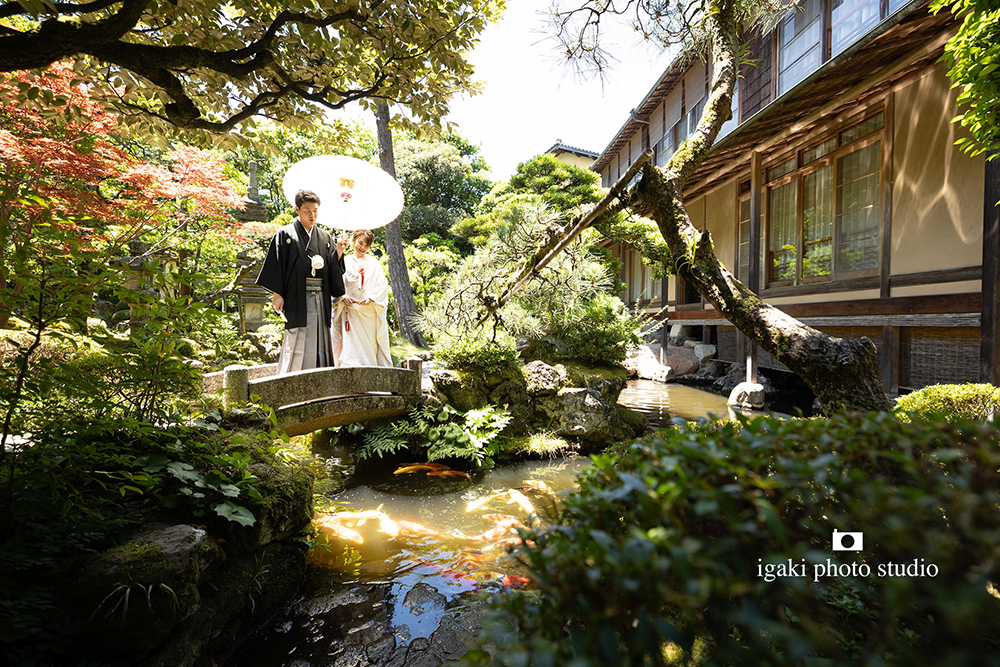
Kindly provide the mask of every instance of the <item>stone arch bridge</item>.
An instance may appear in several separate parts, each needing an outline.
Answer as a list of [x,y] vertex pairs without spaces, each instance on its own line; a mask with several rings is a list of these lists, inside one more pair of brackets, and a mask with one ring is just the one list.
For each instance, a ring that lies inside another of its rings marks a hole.
[[222,390],[224,407],[248,402],[251,398],[274,409],[277,419],[277,429],[291,436],[305,434],[319,429],[382,418],[401,416],[420,400],[422,363],[419,357],[403,360],[400,368],[366,367],[320,368],[276,375],[277,364],[250,367],[236,365],[203,376],[203,391],[210,394]]

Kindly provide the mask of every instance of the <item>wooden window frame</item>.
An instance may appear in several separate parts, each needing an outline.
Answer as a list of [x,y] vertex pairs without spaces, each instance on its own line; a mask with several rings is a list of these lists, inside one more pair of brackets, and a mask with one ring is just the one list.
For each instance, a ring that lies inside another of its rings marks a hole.
[[[824,285],[880,276],[884,260],[884,244],[888,242],[882,230],[889,228],[883,217],[889,214],[882,204],[886,196],[885,159],[891,159],[891,151],[886,150],[888,115],[891,111],[891,105],[880,99],[871,106],[839,123],[824,128],[819,136],[810,136],[792,151],[786,149],[772,157],[763,165],[765,179],[767,170],[794,158],[796,162],[795,170],[764,183],[762,219],[763,270],[764,290]],[[839,158],[877,143],[882,142],[878,165],[879,187],[875,204],[879,217],[877,225],[879,244],[877,250],[878,263],[875,268],[838,272],[835,255],[836,235],[836,219],[833,224],[831,244],[831,274],[803,278],[804,224],[804,177],[829,165],[834,167],[832,186],[836,190],[837,174],[836,162]],[[796,255],[795,278],[786,280],[772,280],[770,250],[771,226],[771,199],[773,190],[796,180]],[[883,112],[883,121],[881,126],[846,142],[841,142],[841,133],[879,114]],[[837,148],[803,165],[803,152],[827,141],[836,137]],[[739,205],[750,193],[738,197],[737,212],[737,253],[739,248]],[[737,272],[739,267],[737,254]]]

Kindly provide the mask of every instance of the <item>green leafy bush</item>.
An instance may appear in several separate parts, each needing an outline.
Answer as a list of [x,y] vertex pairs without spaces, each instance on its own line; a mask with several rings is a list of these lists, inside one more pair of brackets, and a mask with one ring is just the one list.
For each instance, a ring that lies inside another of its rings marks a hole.
[[641,318],[630,315],[619,298],[606,294],[599,294],[585,305],[582,317],[559,330],[556,334],[565,346],[554,351],[552,356],[558,360],[574,360],[586,363],[621,363],[626,359],[628,346],[638,346],[641,342],[638,332],[642,324]]
[[932,385],[897,398],[895,412],[903,416],[910,412],[922,415],[939,414],[950,418],[987,419],[995,413],[1000,413],[1000,389],[989,384],[971,384],[959,384]]
[[[503,665],[658,665],[672,663],[707,665],[966,665],[995,663],[1000,655],[1000,601],[989,591],[1000,575],[1000,451],[997,430],[985,422],[901,421],[888,414],[851,414],[824,420],[781,420],[771,417],[686,425],[634,444],[621,457],[598,456],[551,528],[526,531],[530,541],[521,556],[534,573],[539,591],[507,594],[485,628],[503,649],[494,662]],[[832,531],[863,532],[862,550],[833,550]],[[892,576],[899,565],[926,576]]]
[[513,366],[519,361],[516,342],[512,336],[502,331],[498,331],[495,336],[490,336],[486,331],[479,330],[475,333],[465,336],[440,335],[433,347],[434,358],[447,368],[459,370],[476,370],[488,372],[497,372]]
[[378,427],[365,435],[365,444],[358,450],[358,456],[363,459],[376,455],[380,457],[413,448],[426,449],[425,455],[428,461],[455,458],[469,459],[479,467],[492,467],[498,448],[497,438],[511,420],[510,415],[504,410],[489,406],[463,413],[446,404],[440,408],[428,406],[411,409],[409,419]]

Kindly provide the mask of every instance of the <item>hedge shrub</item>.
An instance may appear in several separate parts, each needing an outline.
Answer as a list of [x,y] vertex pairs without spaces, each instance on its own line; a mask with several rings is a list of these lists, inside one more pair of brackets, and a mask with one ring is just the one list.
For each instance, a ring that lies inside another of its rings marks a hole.
[[[632,445],[622,456],[597,456],[551,529],[527,531],[532,543],[520,556],[534,572],[538,591],[506,594],[483,627],[502,648],[494,665],[658,665],[671,663],[709,665],[980,665],[1000,662],[1000,600],[988,591],[989,582],[1000,582],[1000,433],[984,422],[902,421],[889,414],[840,415],[828,420],[781,420],[767,416],[727,423],[683,425]],[[863,532],[863,551],[833,551],[833,530]],[[889,563],[937,568],[934,577],[878,576]],[[766,567],[790,562],[805,572],[766,581]],[[856,567],[857,571],[815,578],[817,566]],[[472,652],[467,662],[485,659],[484,652]]]
[[990,384],[968,384],[952,384],[932,385],[897,398],[895,412],[901,415],[908,413],[916,413],[922,415],[939,414],[952,418],[962,418],[982,420],[988,419],[994,413],[1000,414],[1000,389]]
[[498,372],[516,365],[519,360],[515,339],[504,331],[497,331],[495,336],[487,334],[481,330],[466,336],[456,336],[442,335],[433,346],[433,355],[444,367],[457,370],[473,370],[489,372]]

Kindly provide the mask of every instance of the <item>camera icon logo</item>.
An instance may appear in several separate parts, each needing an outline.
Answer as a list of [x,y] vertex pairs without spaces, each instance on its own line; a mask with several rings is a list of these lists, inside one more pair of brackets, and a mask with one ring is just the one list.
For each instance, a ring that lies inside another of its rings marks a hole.
[[842,532],[834,529],[832,537],[832,545],[834,551],[863,551],[863,533],[859,531],[855,532]]

